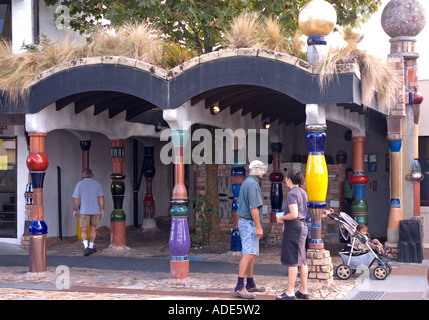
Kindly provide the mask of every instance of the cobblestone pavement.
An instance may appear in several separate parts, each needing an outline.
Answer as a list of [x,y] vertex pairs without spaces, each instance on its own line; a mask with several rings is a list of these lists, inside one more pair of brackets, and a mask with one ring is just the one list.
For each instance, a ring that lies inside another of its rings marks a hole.
[[[39,273],[28,273],[28,267],[16,267],[0,267],[0,299],[12,300],[21,299],[66,300],[76,299],[107,300],[113,299],[118,300],[181,299],[206,299],[227,300],[236,299],[233,294],[233,289],[237,280],[237,274],[193,273],[186,279],[180,281],[170,278],[170,274],[162,272],[145,272],[125,270],[105,270],[73,267],[64,270],[49,266],[47,272]],[[144,258],[151,257],[162,257],[169,258],[168,234],[161,232],[148,234],[132,229],[127,229],[127,248],[123,250],[116,250],[109,247],[110,233],[100,233],[96,241],[97,252],[93,256],[107,256]],[[311,299],[318,300],[322,299],[335,300],[341,299],[355,287],[360,281],[359,277],[352,277],[348,280],[339,280],[334,278],[334,282],[327,288],[317,288],[313,285],[309,285]],[[213,246],[209,246],[198,249],[190,248],[189,257],[196,257],[210,261],[219,261],[237,263],[237,269],[241,254],[229,250],[229,243],[221,242]],[[274,276],[254,276],[258,285],[266,287],[266,292],[257,295],[257,300],[274,300],[276,294],[281,294],[287,286],[287,276],[283,275]],[[48,255],[82,256],[83,251],[81,242],[74,238],[69,238],[62,241],[50,240]],[[279,264],[280,247],[265,246],[261,244],[260,255],[256,263]],[[331,253],[334,266],[342,263],[335,248]],[[66,278],[69,271],[69,289]]]

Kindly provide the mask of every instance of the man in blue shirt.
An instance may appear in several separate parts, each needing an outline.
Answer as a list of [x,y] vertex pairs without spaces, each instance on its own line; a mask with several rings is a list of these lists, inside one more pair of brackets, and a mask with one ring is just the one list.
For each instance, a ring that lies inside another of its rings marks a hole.
[[[104,194],[100,183],[92,178],[94,175],[91,169],[85,169],[82,174],[82,180],[77,183],[72,197],[74,198],[74,207],[73,216],[77,219],[77,210],[80,203],[80,212],[79,221],[81,229],[81,235],[85,250],[84,257],[96,252],[94,245],[96,234],[96,228],[100,221],[104,215]],[[87,228],[90,227],[90,234],[89,245],[88,243]]]
[[[238,225],[240,236],[242,243],[242,255],[239,266],[239,271],[237,285],[234,290],[236,296],[245,299],[252,299],[255,297],[254,292],[262,292],[266,289],[262,287],[257,287],[253,279],[253,269],[256,258],[259,254],[259,241],[263,236],[263,230],[261,225],[262,213],[262,198],[260,180],[267,171],[267,165],[258,160],[254,160],[249,165],[249,175],[242,184],[240,188],[239,199],[239,203],[237,213],[239,217]],[[247,282],[244,287],[244,278],[247,273]]]

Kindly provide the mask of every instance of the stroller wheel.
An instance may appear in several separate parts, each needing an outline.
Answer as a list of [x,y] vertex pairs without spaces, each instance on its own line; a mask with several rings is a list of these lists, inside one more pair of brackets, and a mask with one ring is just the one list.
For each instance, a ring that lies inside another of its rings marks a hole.
[[387,270],[388,274],[390,274],[392,270],[392,268],[390,264],[386,263],[385,266],[385,267]]
[[384,280],[387,276],[389,273],[388,269],[383,266],[377,266],[374,270],[374,275],[376,279],[380,280]]
[[346,280],[350,277],[352,273],[350,267],[344,264],[342,264],[338,266],[336,270],[336,275],[342,280]]

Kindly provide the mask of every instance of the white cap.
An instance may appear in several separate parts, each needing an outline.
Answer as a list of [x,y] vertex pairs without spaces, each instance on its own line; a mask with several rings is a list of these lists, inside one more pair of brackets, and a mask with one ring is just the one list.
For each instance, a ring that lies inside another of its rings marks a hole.
[[261,161],[257,160],[253,160],[249,165],[249,169],[251,169],[255,167],[262,168],[267,168],[267,165],[265,164]]

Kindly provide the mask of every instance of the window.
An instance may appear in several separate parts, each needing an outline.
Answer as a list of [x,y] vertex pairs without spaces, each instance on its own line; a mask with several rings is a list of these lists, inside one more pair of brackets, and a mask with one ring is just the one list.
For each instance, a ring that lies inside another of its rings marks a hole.
[[422,207],[423,206],[429,206],[429,136],[420,136],[419,139],[419,161],[424,178],[421,182],[420,186],[421,190],[420,197]]
[[11,12],[11,1],[9,0],[0,0],[0,39],[5,40],[11,41],[12,37],[12,33]]
[[8,138],[0,137],[0,237],[16,238],[17,234],[17,222],[16,193],[17,181],[16,158],[16,138]]

